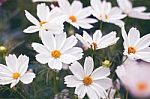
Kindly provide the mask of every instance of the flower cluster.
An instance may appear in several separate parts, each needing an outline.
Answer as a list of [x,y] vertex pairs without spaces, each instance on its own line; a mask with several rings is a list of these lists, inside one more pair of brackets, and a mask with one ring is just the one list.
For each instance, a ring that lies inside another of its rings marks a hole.
[[[88,97],[91,99],[101,99],[114,98],[110,94],[109,90],[113,89],[113,82],[110,75],[112,70],[109,67],[114,63],[106,60],[98,67],[94,61],[95,58],[93,53],[110,47],[118,42],[120,37],[117,37],[117,32],[113,31],[105,35],[104,36],[101,30],[97,30],[91,35],[87,33],[85,29],[90,29],[94,27],[94,23],[102,22],[109,23],[116,25],[120,27],[123,39],[123,48],[124,46],[123,56],[129,58],[123,62],[122,61],[122,65],[117,67],[116,73],[123,84],[133,95],[138,96],[150,96],[150,81],[145,78],[145,76],[150,74],[150,69],[149,65],[150,59],[150,33],[140,38],[140,31],[133,27],[129,31],[129,33],[126,32],[125,27],[125,23],[122,19],[128,16],[129,17],[141,19],[150,19],[150,13],[143,12],[147,9],[144,7],[133,7],[131,2],[128,0],[117,0],[118,6],[113,7],[111,3],[104,0],[90,0],[90,6],[84,7],[80,1],[75,0],[71,3],[67,0],[33,0],[33,2],[52,2],[54,1],[58,3],[58,6],[54,6],[51,8],[44,3],[37,4],[37,14],[38,20],[33,16],[25,9],[25,15],[28,20],[33,24],[25,29],[24,29],[23,33],[39,33],[39,37],[42,43],[33,42],[31,45],[33,49],[38,53],[35,58],[39,63],[43,64],[47,64],[50,69],[59,71],[62,70],[64,65],[67,65],[72,74],[64,77],[64,83],[68,87],[75,87],[75,94],[80,98]],[[35,77],[34,73],[28,71],[29,58],[25,55],[21,55],[17,58],[14,54],[10,55],[6,57],[6,66],[0,63],[0,84],[2,85],[11,84],[11,88],[13,87],[20,81],[25,84],[31,83]],[[64,27],[64,23],[68,23],[76,29],[84,29],[83,34],[83,35],[77,33],[74,35],[69,36],[67,32]],[[87,56],[86,53],[87,50],[92,50],[92,55]],[[85,49],[78,45],[79,41]],[[80,61],[81,59],[84,60],[84,66]],[[137,62],[140,60],[141,62]]]

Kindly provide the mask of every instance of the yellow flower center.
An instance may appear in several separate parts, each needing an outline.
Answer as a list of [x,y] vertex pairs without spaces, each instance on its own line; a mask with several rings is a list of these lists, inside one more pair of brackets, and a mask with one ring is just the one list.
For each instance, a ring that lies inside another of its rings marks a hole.
[[51,52],[51,56],[55,58],[59,58],[61,56],[61,52],[59,50],[55,50]]
[[85,76],[87,77],[84,77],[83,81],[84,85],[88,86],[89,85],[93,83],[93,81],[91,77],[89,76]]
[[105,15],[105,19],[108,20],[109,16],[108,18],[108,15]]
[[148,87],[146,83],[141,82],[137,84],[137,88],[138,90],[144,92],[142,91],[146,91]]
[[109,68],[111,65],[112,64],[111,61],[107,60],[104,60],[102,63],[103,66]]
[[13,79],[18,79],[20,76],[21,75],[17,72],[16,72],[12,74]]
[[94,41],[91,45],[92,48],[95,49],[97,48],[97,45]]
[[128,50],[128,54],[132,53],[135,54],[136,53],[136,49],[133,47],[129,47]]
[[77,17],[75,16],[70,16],[69,18],[72,22],[76,22],[77,21]]
[[41,21],[40,24],[41,27],[42,25],[47,23],[47,21]]

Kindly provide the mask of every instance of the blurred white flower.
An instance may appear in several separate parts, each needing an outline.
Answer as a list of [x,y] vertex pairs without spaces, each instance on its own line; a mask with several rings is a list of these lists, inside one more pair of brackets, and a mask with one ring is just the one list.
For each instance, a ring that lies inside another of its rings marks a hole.
[[72,64],[71,65],[69,68],[73,74],[74,75],[69,75],[65,77],[65,84],[67,84],[67,87],[76,87],[75,90],[75,94],[79,95],[78,96],[78,98],[83,98],[86,94],[86,92],[89,98],[90,99],[95,99],[106,98],[108,94],[107,93],[105,90],[109,89],[112,85],[112,80],[106,76],[109,76],[110,72],[111,71],[107,68],[102,67],[102,66],[98,68],[93,71],[94,67],[94,63],[92,58],[90,57],[86,57],[84,64],[84,70],[83,68],[79,62],[77,62],[77,61]]
[[124,27],[122,27],[122,34],[124,41],[123,43],[124,47],[124,53],[122,54],[126,55],[131,59],[141,59],[145,61],[150,62],[150,47],[149,49],[150,41],[150,34],[148,34],[140,38],[140,34],[139,30],[138,30],[135,28],[131,28],[129,31],[128,36],[127,34]]
[[28,57],[24,55],[20,55],[18,58],[14,55],[10,55],[9,53],[9,56],[5,58],[6,62],[6,65],[8,66],[6,66],[2,64],[0,64],[0,84],[3,85],[12,84],[10,85],[11,89],[13,87],[20,81],[25,84],[28,84],[32,82],[35,77],[35,74],[32,72],[27,72],[28,67],[29,59]]
[[62,63],[69,64],[73,62],[82,58],[83,52],[82,54],[82,49],[78,47],[73,47],[77,44],[77,40],[75,36],[71,36],[67,38],[66,37],[66,33],[62,33],[58,35],[54,35],[50,33],[46,33],[48,32],[46,31],[42,33],[41,38],[42,42],[44,45],[37,43],[32,43],[32,46],[39,54],[36,55],[36,60],[41,63],[44,64],[48,63],[48,66],[53,69],[61,70],[62,68]]
[[32,0],[32,2],[57,2],[59,0]]
[[117,67],[117,68],[116,72],[118,76],[123,84],[127,89],[128,90],[135,96],[138,97],[145,97],[150,96],[150,79],[146,78],[150,75],[150,63],[149,63],[142,61],[138,61],[128,60],[122,65]]
[[79,1],[76,0],[72,2],[74,3],[70,4],[68,0],[58,0],[58,2],[60,9],[62,13],[62,14],[67,15],[67,22],[68,22],[78,29],[79,29],[79,27],[86,29],[89,29],[93,27],[90,23],[94,23],[98,21],[96,19],[88,18],[86,17],[89,17],[91,14],[91,7],[87,7],[83,8],[83,4]]
[[84,30],[83,34],[83,38],[81,35],[77,34],[76,33],[76,37],[81,41],[81,44],[82,42],[84,46],[88,48],[91,48],[95,50],[105,48],[116,43],[118,41],[119,37],[116,37],[116,32],[112,32],[102,37],[102,34],[100,30],[98,30],[93,34],[93,38],[86,32]]
[[51,33],[55,34],[62,33],[64,28],[63,23],[65,21],[66,17],[59,14],[59,12],[60,14],[59,9],[55,8],[50,11],[49,7],[44,4],[46,3],[40,3],[42,4],[38,4],[37,7],[37,15],[40,21],[39,21],[27,11],[25,9],[25,14],[27,18],[30,22],[34,24],[35,25],[30,26],[22,32],[29,33],[33,33],[39,31],[39,33],[42,33],[43,30],[46,30],[50,32]]
[[144,6],[137,7],[133,7],[132,3],[128,0],[117,0],[119,6],[122,11],[128,16],[133,18],[142,19],[150,19],[150,13],[144,12],[146,9],[146,7]]
[[106,0],[101,1],[103,0],[91,0],[91,5],[93,9],[92,12],[93,16],[94,16],[98,19],[104,22],[112,23],[113,24],[117,25],[121,27],[125,24],[124,23],[121,19],[124,19],[122,18],[126,17],[126,15],[121,13],[123,12],[117,7],[112,7],[111,3],[109,2],[104,1]]

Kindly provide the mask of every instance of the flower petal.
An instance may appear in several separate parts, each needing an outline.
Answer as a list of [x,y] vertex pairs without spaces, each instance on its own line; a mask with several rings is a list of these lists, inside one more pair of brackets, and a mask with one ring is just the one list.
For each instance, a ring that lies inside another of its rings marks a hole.
[[91,75],[92,72],[94,67],[94,63],[92,58],[91,57],[87,57],[85,58],[84,67],[85,75],[87,75],[87,76]]
[[37,61],[43,64],[44,64],[48,63],[51,59],[51,58],[50,54],[38,54],[35,56]]
[[78,98],[82,99],[85,95],[87,91],[87,89],[85,85],[81,84],[77,86],[75,90],[75,94],[79,95],[78,96]]
[[49,63],[48,61],[48,65],[51,69],[55,69],[60,70],[62,69],[62,62],[57,59],[55,59],[51,60]]
[[27,33],[33,33],[39,31],[39,28],[41,27],[37,26],[30,26],[22,32]]
[[15,80],[11,83],[10,88],[14,87],[19,81],[19,79],[18,79],[16,80]]
[[28,72],[26,73],[20,78],[21,82],[25,83],[23,84],[28,84],[32,82],[35,77],[35,74],[34,73],[30,73]]
[[60,56],[59,60],[64,63],[67,64],[69,64],[77,60],[77,57],[69,54],[64,54]]
[[38,43],[32,43],[32,45],[31,45],[36,52],[43,54],[48,54],[49,52],[47,48],[43,45]]

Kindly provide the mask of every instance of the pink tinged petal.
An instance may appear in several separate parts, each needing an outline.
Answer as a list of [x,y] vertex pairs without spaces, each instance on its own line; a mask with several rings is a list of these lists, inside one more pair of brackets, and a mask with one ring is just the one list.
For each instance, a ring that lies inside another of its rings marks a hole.
[[35,74],[33,73],[28,73],[28,72],[24,74],[20,79],[22,83],[27,84],[31,83],[35,77]]
[[91,57],[87,57],[85,58],[84,67],[85,75],[87,75],[87,76],[91,75],[92,72],[94,67],[94,63],[92,58]]
[[150,13],[139,12],[137,11],[131,11],[131,13],[129,13],[129,17],[140,19],[149,20],[150,18]]
[[125,27],[123,27],[121,28],[122,36],[124,40],[123,44],[125,49],[128,49],[129,43],[127,34],[125,30]]
[[106,2],[105,6],[104,7],[106,16],[107,15],[108,15],[111,9],[111,7],[112,7],[110,2]]
[[145,50],[138,51],[135,56],[139,59],[141,59],[145,61],[150,62],[150,48],[149,51],[144,49]]
[[51,60],[49,63],[48,61],[48,65],[51,69],[55,69],[60,70],[62,69],[62,62],[57,59],[55,59]]
[[15,80],[11,83],[10,88],[15,87],[13,86],[17,86],[16,85],[19,81],[19,79]]
[[5,57],[6,63],[9,69],[13,72],[17,72],[18,70],[17,66],[18,64],[18,60],[16,56],[14,55],[16,54],[11,55],[10,53],[9,56],[7,56]]
[[43,64],[44,64],[48,63],[51,59],[51,58],[50,54],[38,54],[35,56],[37,61]]
[[69,13],[70,11],[69,7],[70,8],[71,7],[69,1],[67,0],[58,0],[59,7],[64,11],[66,12],[64,13]]
[[69,64],[77,60],[77,57],[69,54],[63,54],[65,55],[61,55],[59,59],[60,61],[66,64]]
[[72,14],[73,14],[81,10],[82,10],[83,6],[83,4],[79,1],[73,1],[72,5],[71,3],[71,8]]
[[146,48],[150,46],[150,34],[148,34],[146,35],[141,38],[140,39],[135,46],[136,46],[136,47],[138,51]]
[[28,20],[32,23],[37,26],[39,26],[39,21],[26,10],[25,11],[25,15]]
[[71,48],[77,44],[77,40],[75,36],[73,35],[69,37],[68,37],[65,42],[61,50],[63,52]]
[[93,41],[97,43],[98,43],[102,36],[102,34],[101,30],[96,30],[96,31],[93,35]]
[[39,31],[40,27],[38,26],[30,26],[22,32],[27,33],[34,33],[38,31]]
[[67,87],[75,87],[81,84],[83,84],[81,83],[83,82],[78,79],[73,75],[69,75],[64,78],[65,80],[65,82],[63,83],[67,84]]
[[80,63],[76,61],[77,62],[75,62],[72,64],[71,65],[69,68],[71,71],[75,76],[76,77],[80,80],[84,80],[83,79],[85,75],[83,68]]
[[94,90],[91,86],[87,86],[87,95],[89,98],[90,99],[100,99],[95,89],[94,87]]
[[49,54],[49,52],[47,48],[43,45],[38,43],[32,43],[32,45],[31,45],[36,52],[43,54]]
[[98,80],[104,78],[105,78],[110,75],[110,71],[109,68],[100,67],[96,69],[95,69],[91,75],[91,76],[93,79],[94,80]]
[[47,31],[43,31],[42,35],[41,33],[41,38],[43,43],[50,51],[55,50],[56,46],[56,43],[54,35],[50,33]]
[[22,77],[23,74],[24,76],[24,74],[27,70],[28,69],[29,57],[28,57],[24,55],[20,55],[18,58],[18,69],[20,70],[18,70]]
[[13,75],[11,75],[13,71],[11,70],[13,69],[10,69],[6,66],[2,64],[0,64],[0,78],[5,77],[11,77]]
[[101,12],[101,8],[102,4],[100,0],[91,0],[90,2],[93,9],[93,11],[94,9],[96,13],[100,14]]
[[131,28],[129,31],[128,35],[128,39],[130,46],[135,46],[135,45],[140,38],[140,32],[135,28]]
[[85,31],[83,31],[83,37],[87,42],[91,44],[93,41],[91,36]]
[[84,98],[85,95],[87,91],[87,89],[85,85],[81,84],[82,85],[78,85],[75,90],[75,94],[79,95],[78,96],[78,98],[82,98],[80,99]]
[[90,44],[86,43],[88,42],[81,36],[82,35],[76,34],[76,36],[83,45],[90,48]]
[[134,7],[133,9],[134,11],[143,12],[147,9],[145,6],[141,6],[139,7]]
[[6,78],[8,79],[4,78],[6,79],[1,79],[0,81],[0,85],[6,85],[11,83],[15,81],[11,78]]
[[46,3],[40,3],[42,4],[38,4],[37,7],[37,15],[41,21],[46,21],[48,17],[50,11],[49,7],[44,4]]
[[121,20],[109,20],[108,23],[111,23],[116,25],[120,27],[123,27],[125,23]]
[[102,78],[104,79],[94,80],[94,83],[98,84],[100,86],[106,90],[112,87],[112,80],[109,78]]
[[131,11],[132,9],[132,3],[128,0],[117,0],[117,2],[118,4],[121,9],[122,11],[123,9],[123,12],[127,13]]
[[86,22],[78,22],[78,24],[81,28],[86,29],[90,29],[94,27],[90,24]]
[[66,33],[61,33],[63,34],[55,35],[56,43],[56,47],[57,49],[61,49],[63,46],[66,40]]

